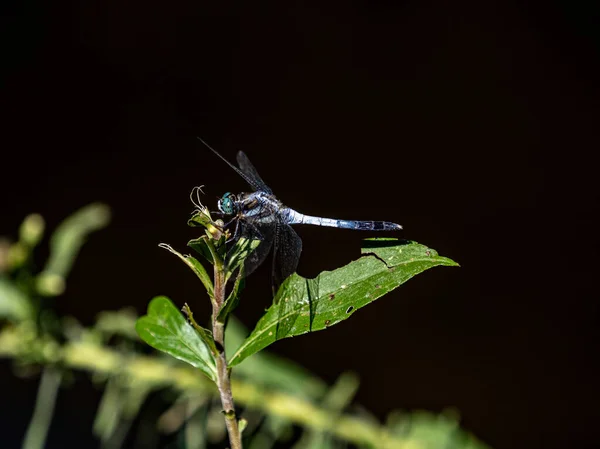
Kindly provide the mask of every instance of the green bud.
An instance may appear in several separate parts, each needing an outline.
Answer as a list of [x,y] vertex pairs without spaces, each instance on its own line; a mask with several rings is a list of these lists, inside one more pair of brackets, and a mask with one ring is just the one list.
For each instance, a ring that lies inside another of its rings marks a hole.
[[7,272],[9,265],[9,254],[11,245],[10,241],[4,238],[0,238],[0,273]]
[[63,293],[66,287],[65,280],[62,276],[55,274],[47,272],[43,272],[37,277],[36,284],[36,288],[39,293],[44,296],[57,296]]
[[45,222],[42,216],[38,214],[30,214],[25,218],[20,227],[19,232],[19,241],[29,248],[35,247],[40,241],[42,239],[45,228]]
[[239,423],[239,432],[242,433],[246,428],[248,424],[248,422],[246,419],[242,418],[243,419],[240,419],[238,423]]
[[22,266],[26,262],[28,255],[28,251],[20,241],[10,246],[8,250],[7,259],[7,263],[9,270],[13,270],[18,268]]

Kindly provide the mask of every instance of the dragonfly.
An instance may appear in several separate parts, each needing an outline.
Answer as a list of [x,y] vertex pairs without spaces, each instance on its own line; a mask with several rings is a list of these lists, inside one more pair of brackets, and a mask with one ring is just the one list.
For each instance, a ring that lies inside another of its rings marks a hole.
[[260,244],[246,259],[244,265],[244,276],[248,276],[265,261],[272,249],[272,258],[271,277],[274,293],[287,277],[296,272],[302,250],[302,241],[291,225],[303,224],[366,231],[402,231],[402,225],[386,221],[347,220],[312,216],[301,213],[283,204],[262,179],[244,151],[238,151],[236,159],[239,167],[235,166],[198,136],[201,142],[243,178],[253,191],[235,194],[227,191],[217,202],[220,215],[231,218],[225,227],[235,224],[232,241],[243,237],[249,240],[259,240]]

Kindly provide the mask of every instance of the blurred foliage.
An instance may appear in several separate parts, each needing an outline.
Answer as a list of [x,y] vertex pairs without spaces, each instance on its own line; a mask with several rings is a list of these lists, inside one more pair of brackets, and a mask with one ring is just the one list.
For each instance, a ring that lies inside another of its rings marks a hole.
[[[23,444],[24,449],[43,448],[60,386],[73,370],[86,371],[103,393],[92,429],[102,448],[141,447],[164,447],[164,441],[170,441],[169,447],[194,448],[223,447],[226,435],[217,392],[213,382],[189,365],[157,352],[149,354],[135,331],[136,313],[130,309],[100,312],[93,327],[84,327],[73,317],[56,315],[47,299],[64,293],[68,274],[87,236],[109,223],[109,210],[105,205],[92,204],[70,216],[50,236],[50,257],[40,272],[35,272],[31,256],[45,233],[44,220],[38,215],[29,215],[21,225],[17,240],[0,239],[0,356],[13,359],[16,376],[41,374],[37,399]],[[457,414],[452,411],[438,415],[423,411],[408,413],[393,410],[384,425],[352,402],[359,385],[358,378],[351,373],[342,373],[334,386],[329,386],[316,376],[291,361],[277,357],[263,350],[248,358],[234,369],[232,384],[236,402],[244,408],[245,426],[243,433],[245,448],[260,449],[285,446],[297,449],[354,447],[427,449],[432,448],[463,448],[484,449],[485,445],[459,427]],[[232,354],[250,334],[234,317],[230,317],[227,328],[226,349]],[[157,418],[145,413],[156,396],[169,407]]]

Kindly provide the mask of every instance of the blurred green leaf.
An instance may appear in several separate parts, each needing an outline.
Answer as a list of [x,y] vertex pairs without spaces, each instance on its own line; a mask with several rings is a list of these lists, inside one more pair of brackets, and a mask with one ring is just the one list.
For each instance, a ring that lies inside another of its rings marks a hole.
[[134,308],[126,308],[116,311],[101,311],[97,316],[95,328],[101,332],[109,336],[118,335],[134,340],[138,340],[138,335],[135,330],[135,322],[138,317]]
[[8,270],[10,266],[9,261],[9,254],[12,244],[7,238],[0,236],[0,276]]
[[7,279],[3,278],[0,278],[0,317],[7,318],[16,321],[20,321],[31,318],[33,312],[29,299],[17,286]]
[[[333,386],[327,392],[322,400],[320,401],[323,408],[329,411],[331,419],[335,420],[337,416],[341,416],[344,410],[352,401],[359,387],[359,380],[356,374],[349,372],[343,372],[338,378]],[[307,429],[293,448],[294,449],[301,449],[320,448],[325,449],[335,447],[334,437],[329,433],[320,431],[313,429]]]
[[167,250],[178,257],[196,274],[203,284],[212,300],[214,293],[212,281],[203,265],[195,258],[190,255],[183,255],[177,251],[167,244],[162,243],[158,245],[159,247]]
[[44,366],[38,389],[34,410],[23,441],[22,449],[43,449],[46,445],[46,440],[51,423],[55,408],[57,395],[63,378],[63,374],[62,370],[52,365]]
[[357,310],[396,288],[414,276],[430,268],[437,266],[457,266],[458,264],[450,259],[440,256],[433,250],[415,242],[401,242],[395,239],[374,239],[365,241],[362,251],[364,256],[337,270],[323,272],[314,279],[308,279],[293,273],[281,286],[274,299],[274,303],[260,319],[252,333],[230,359],[229,366],[238,365],[244,359],[280,339],[325,329],[348,318]]
[[50,256],[42,272],[39,276],[37,285],[39,293],[46,295],[55,295],[62,293],[61,284],[64,289],[64,280],[67,276],[81,248],[89,234],[106,226],[110,218],[110,211],[107,205],[97,203],[93,203],[82,208],[63,221],[53,233],[50,242]]
[[123,400],[123,392],[116,378],[110,378],[106,384],[104,390],[93,424],[93,432],[95,436],[99,437],[101,441],[105,442],[114,434],[122,414]]
[[349,372],[342,372],[333,386],[329,390],[326,394],[322,402],[322,406],[327,409],[334,412],[342,412],[352,401],[359,387],[360,382],[358,377],[355,373]]
[[216,362],[209,348],[196,331],[186,320],[182,314],[166,296],[157,296],[150,301],[148,308],[148,314],[138,319],[136,323],[136,329],[141,339],[154,348],[164,352],[201,370],[212,380],[216,382]]
[[478,440],[472,435],[460,429],[458,414],[452,410],[446,410],[440,414],[436,414],[426,411],[415,411],[411,413],[395,413],[388,420],[388,427],[393,434],[403,439],[407,446],[425,448],[423,449],[449,448],[472,449],[490,449],[486,444]]

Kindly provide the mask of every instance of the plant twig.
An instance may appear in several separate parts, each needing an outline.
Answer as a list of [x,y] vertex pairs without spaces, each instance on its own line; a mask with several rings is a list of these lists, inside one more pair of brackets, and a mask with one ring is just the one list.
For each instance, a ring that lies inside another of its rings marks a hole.
[[242,449],[241,437],[232,394],[230,379],[230,371],[227,364],[224,341],[224,335],[225,325],[218,320],[219,313],[225,301],[225,286],[226,288],[225,273],[222,264],[215,263],[214,268],[214,296],[212,322],[213,330],[213,336],[218,352],[216,360],[217,370],[217,384],[221,399],[227,429],[231,446],[232,449]]
[[33,416],[28,426],[23,444],[23,449],[41,449],[45,446],[45,442],[51,422],[57,394],[62,378],[61,372],[55,367],[48,365],[43,369],[38,390]]

